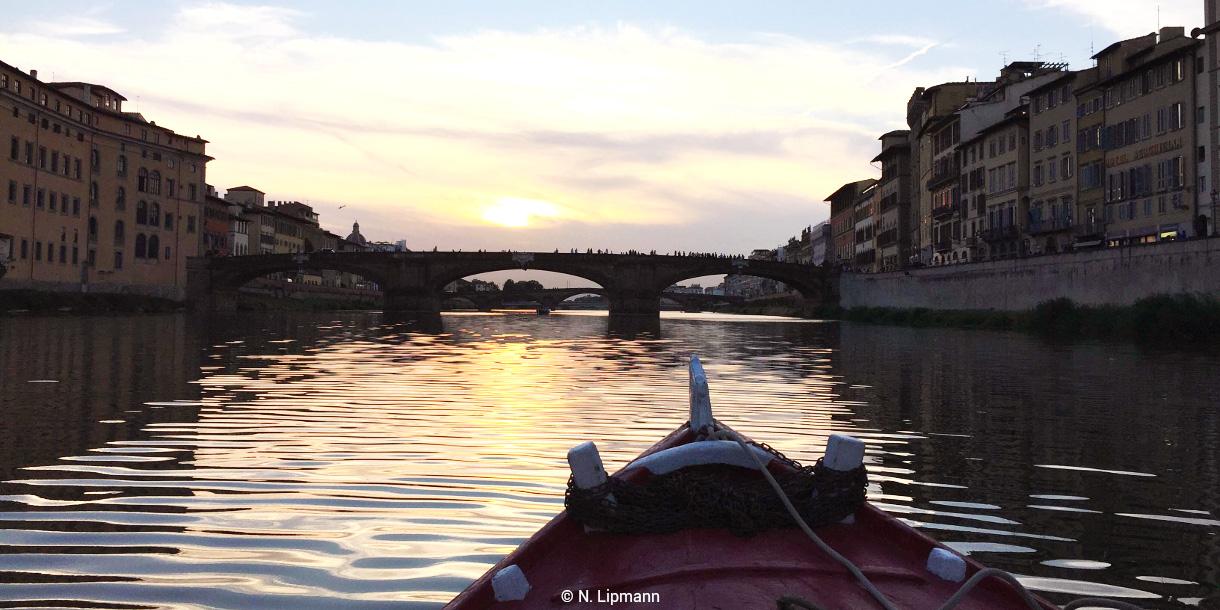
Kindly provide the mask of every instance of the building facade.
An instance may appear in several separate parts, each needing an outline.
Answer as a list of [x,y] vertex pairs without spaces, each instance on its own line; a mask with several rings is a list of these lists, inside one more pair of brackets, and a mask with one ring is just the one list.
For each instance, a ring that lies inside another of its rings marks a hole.
[[202,207],[206,177],[206,141],[198,137],[186,137],[146,120],[141,114],[122,110],[125,97],[104,86],[78,82],[43,82],[34,70],[26,73],[0,61],[0,136],[9,147],[0,164],[0,256],[6,269],[0,287],[83,291],[130,292],[179,299],[185,293],[185,260],[202,252]]
[[882,150],[872,161],[881,164],[881,177],[877,185],[878,201],[876,236],[877,262],[875,266],[877,271],[894,271],[906,266],[908,260],[910,231],[908,225],[910,215],[911,195],[910,132],[906,130],[888,132],[880,137]]
[[830,204],[831,246],[827,255],[832,266],[840,268],[851,268],[855,254],[855,208],[859,195],[866,189],[873,187],[876,182],[873,178],[845,184],[824,199]]
[[1102,132],[1102,144],[1105,154],[1104,216],[1106,245],[1118,246],[1187,238],[1198,231],[1195,227],[1200,212],[1196,181],[1203,151],[1196,141],[1196,55],[1200,42],[1184,36],[1183,28],[1178,27],[1115,43],[1096,55],[1105,111],[1105,125]]
[[1077,129],[1076,120],[1078,109],[1073,91],[1075,73],[1065,72],[1060,76],[1030,92],[1029,119],[1030,144],[1028,165],[1030,169],[1028,224],[1028,251],[1032,254],[1051,254],[1070,250],[1073,244],[1072,231],[1075,224],[1077,187],[1075,158]]

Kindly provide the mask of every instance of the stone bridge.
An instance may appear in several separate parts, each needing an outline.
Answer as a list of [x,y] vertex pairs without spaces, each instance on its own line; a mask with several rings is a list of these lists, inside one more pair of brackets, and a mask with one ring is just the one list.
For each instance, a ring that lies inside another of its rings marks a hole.
[[383,289],[385,311],[413,315],[439,315],[446,285],[458,279],[487,272],[521,269],[540,270],[576,276],[600,285],[612,316],[659,316],[661,295],[671,286],[696,277],[723,274],[745,274],[781,281],[813,303],[833,302],[837,299],[836,278],[818,266],[717,256],[668,256],[664,255],[498,252],[316,252],[308,254],[281,254],[189,259],[188,266],[187,298],[194,309],[235,309],[237,290],[252,279],[274,273],[313,270],[331,270],[356,274],[376,283]]
[[[552,310],[557,309],[562,302],[575,296],[590,294],[603,296],[607,294],[605,289],[594,287],[564,288],[507,292],[501,291],[472,291],[446,292],[442,296],[444,302],[465,301],[481,310],[504,306],[505,303],[518,302],[534,302]],[[733,296],[691,293],[666,290],[661,293],[661,298],[675,303],[688,312],[705,311],[709,306],[719,303],[740,303],[744,301],[743,297]]]

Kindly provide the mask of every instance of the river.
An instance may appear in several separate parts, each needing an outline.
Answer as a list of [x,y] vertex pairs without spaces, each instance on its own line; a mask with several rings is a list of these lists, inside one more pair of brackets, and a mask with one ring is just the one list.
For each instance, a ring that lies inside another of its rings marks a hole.
[[272,313],[193,319],[183,315],[2,318],[0,330],[0,606],[211,608],[438,608],[562,509],[568,447],[594,439],[612,472],[686,419],[686,356],[703,356],[717,418],[801,461],[816,460],[831,432],[848,432],[867,440],[871,501],[985,563],[1010,570],[1057,603],[1083,595],[1111,595],[1151,607],[1191,607],[1220,591],[1220,357],[1169,351],[1145,351],[1129,344],[1055,343],[1022,334],[867,326],[761,317],[664,313],[659,335],[608,332],[604,312],[565,312],[542,317],[531,313],[445,314],[443,332],[428,332],[369,313]]

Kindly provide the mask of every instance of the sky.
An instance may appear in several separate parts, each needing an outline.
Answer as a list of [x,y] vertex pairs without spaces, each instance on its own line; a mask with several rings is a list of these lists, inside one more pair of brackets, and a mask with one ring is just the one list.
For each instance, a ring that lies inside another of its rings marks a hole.
[[406,240],[411,249],[561,250],[590,248],[738,252],[778,245],[829,215],[823,198],[843,183],[880,174],[870,163],[885,131],[905,128],[905,103],[914,88],[963,78],[993,79],[1005,61],[1040,59],[1087,69],[1093,49],[1167,25],[1200,26],[1202,0],[1019,0],[892,2],[769,1],[504,1],[267,3],[167,1],[84,2],[62,0],[6,6],[0,59],[50,80],[104,83],[129,98],[125,107],[181,134],[209,139],[208,181],[218,189],[251,184],[273,200],[300,200],[315,206],[326,228],[345,236],[355,220],[370,240]]

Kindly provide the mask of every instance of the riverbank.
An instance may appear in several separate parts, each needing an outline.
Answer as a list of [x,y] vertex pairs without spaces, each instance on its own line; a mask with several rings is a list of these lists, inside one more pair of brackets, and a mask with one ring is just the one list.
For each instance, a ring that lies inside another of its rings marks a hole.
[[937,310],[918,308],[855,307],[841,310],[831,317],[854,322],[921,327],[939,327],[1022,331],[1060,339],[1129,340],[1145,344],[1200,347],[1220,344],[1220,300],[1207,294],[1153,295],[1126,306],[1096,305],[1081,305],[1065,298],[1044,301],[1028,311],[971,310]]
[[20,289],[0,291],[0,315],[47,314],[62,314],[161,313],[180,311],[184,309],[183,304],[174,300],[135,294],[53,292],[35,290]]

